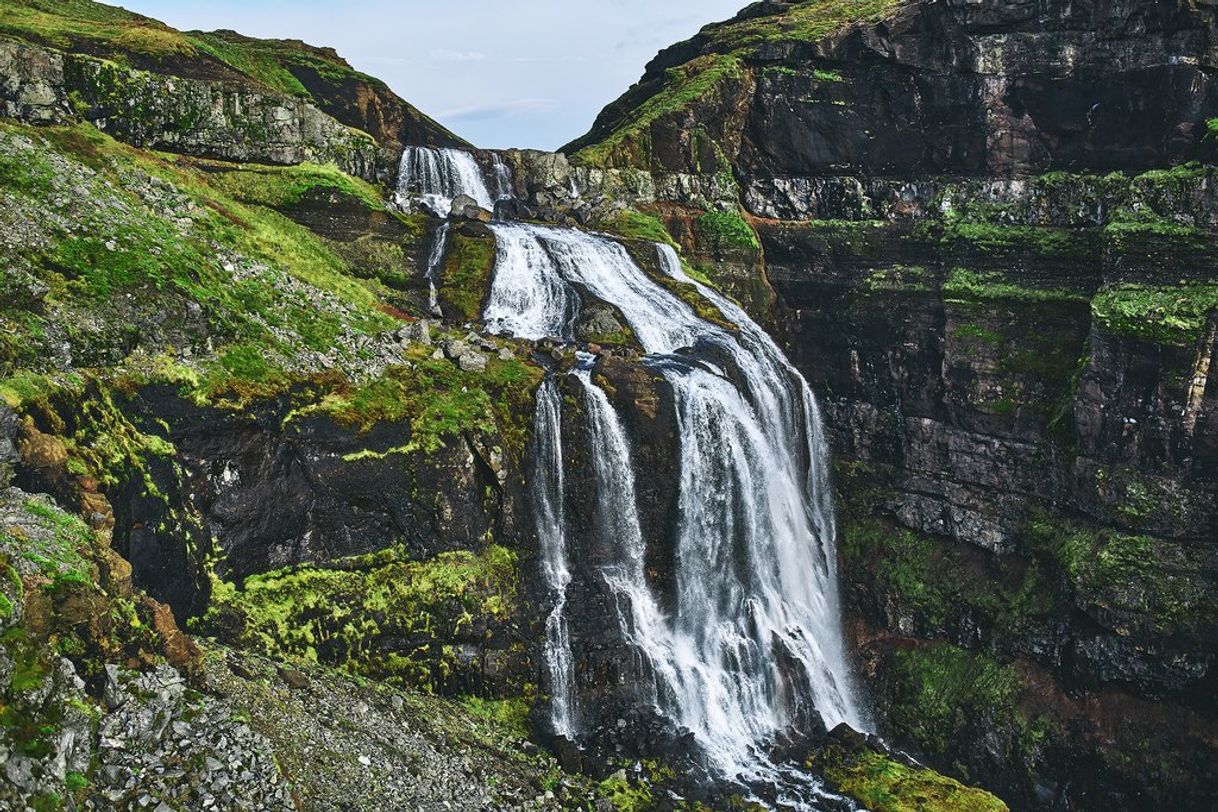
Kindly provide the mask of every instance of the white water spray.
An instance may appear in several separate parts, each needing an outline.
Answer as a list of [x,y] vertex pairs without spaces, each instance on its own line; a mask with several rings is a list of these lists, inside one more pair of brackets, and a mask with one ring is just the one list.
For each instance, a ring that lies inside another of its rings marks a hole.
[[485,182],[482,171],[470,153],[450,148],[407,147],[401,157],[396,202],[404,209],[420,201],[441,217],[447,217],[451,211],[453,200],[462,194],[471,197],[483,208],[493,210],[494,204]]
[[437,285],[438,272],[444,259],[449,237],[450,225],[449,221],[443,221],[437,229],[427,265],[426,276],[429,286],[429,306],[431,314],[437,316],[441,315],[438,302]]
[[687,278],[674,251],[659,247],[663,272],[697,289],[735,327],[734,331],[701,319],[688,304],[647,276],[618,242],[584,232],[517,224],[494,224],[500,250],[485,319],[490,329],[529,338],[570,337],[579,302],[574,285],[620,309],[654,366],[673,388],[680,441],[675,606],[664,612],[645,576],[645,541],[639,523],[629,442],[611,403],[586,371],[574,373],[584,386],[597,487],[597,524],[617,540],[617,560],[602,567],[601,574],[618,599],[622,636],[643,654],[655,679],[654,696],[658,709],[691,732],[717,772],[740,780],[775,782],[793,792],[792,803],[821,796],[818,781],[801,773],[776,767],[765,757],[768,745],[818,712],[830,728],[840,722],[866,728],[854,695],[842,639],[834,561],[835,530],[819,413],[808,386],[767,335],[734,302]]
[[567,619],[565,613],[571,576],[568,565],[566,540],[561,415],[558,388],[553,378],[547,378],[538,390],[535,418],[534,471],[532,486],[532,502],[542,556],[543,575],[554,603],[546,622],[546,639],[544,654],[550,678],[552,725],[556,734],[572,737],[577,731],[576,701],[574,689],[574,667]]

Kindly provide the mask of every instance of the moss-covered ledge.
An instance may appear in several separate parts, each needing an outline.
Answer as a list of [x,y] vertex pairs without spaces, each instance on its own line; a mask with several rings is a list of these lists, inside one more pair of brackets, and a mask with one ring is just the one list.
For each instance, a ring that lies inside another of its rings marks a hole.
[[401,547],[315,566],[305,566],[248,577],[239,585],[216,580],[210,610],[194,624],[196,630],[236,647],[276,658],[325,664],[404,687],[454,694],[518,697],[530,692],[528,660],[518,617],[520,594],[517,554],[492,544],[481,550],[442,553],[426,561],[411,560]]

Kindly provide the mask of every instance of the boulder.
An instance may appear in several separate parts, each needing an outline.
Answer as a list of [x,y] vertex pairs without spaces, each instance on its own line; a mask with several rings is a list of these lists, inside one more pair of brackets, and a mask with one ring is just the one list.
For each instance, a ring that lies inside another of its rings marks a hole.
[[449,216],[450,219],[460,219],[488,223],[493,219],[493,213],[483,207],[473,198],[467,195],[459,195],[453,200]]

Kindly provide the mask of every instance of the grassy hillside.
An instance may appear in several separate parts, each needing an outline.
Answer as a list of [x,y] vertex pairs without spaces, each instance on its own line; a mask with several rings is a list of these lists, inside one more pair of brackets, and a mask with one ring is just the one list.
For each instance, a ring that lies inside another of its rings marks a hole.
[[740,79],[745,64],[763,48],[771,53],[785,45],[813,42],[852,26],[877,21],[897,7],[902,0],[807,0],[771,12],[752,5],[732,20],[707,26],[692,39],[665,50],[650,64],[642,80],[604,110],[588,133],[561,149],[578,160],[593,165],[605,165],[617,152],[619,156],[639,151],[651,125],[664,117],[681,115],[693,105],[714,95],[724,84]]
[[253,84],[272,91],[308,100],[343,123],[367,131],[383,143],[396,144],[409,142],[457,145],[465,142],[397,96],[380,80],[355,70],[332,49],[319,48],[294,40],[256,40],[231,31],[181,32],[151,18],[89,0],[0,0],[0,35],[67,52],[87,54],[133,68],[196,79],[219,80]]

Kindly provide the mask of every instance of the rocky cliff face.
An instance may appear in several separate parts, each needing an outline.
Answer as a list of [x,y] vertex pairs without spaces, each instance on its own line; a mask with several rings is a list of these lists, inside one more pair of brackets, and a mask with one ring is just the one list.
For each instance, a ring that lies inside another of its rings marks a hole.
[[940,767],[994,789],[1023,808],[1149,808],[1167,797],[1185,808],[1207,807],[1214,792],[1203,777],[1218,763],[1211,736],[1215,724],[1212,596],[1218,588],[1214,362],[1218,303],[1213,206],[1213,8],[1183,3],[759,3],[659,55],[638,85],[603,112],[590,134],[568,147],[575,166],[733,177],[757,250],[694,226],[717,207],[678,199],[649,205],[694,260],[719,271],[721,282],[770,322],[821,399],[834,440],[842,516],[840,551],[851,622],[884,732]]

